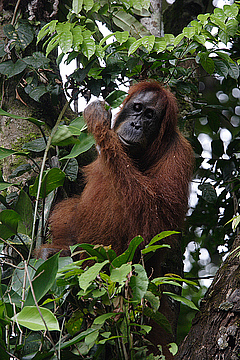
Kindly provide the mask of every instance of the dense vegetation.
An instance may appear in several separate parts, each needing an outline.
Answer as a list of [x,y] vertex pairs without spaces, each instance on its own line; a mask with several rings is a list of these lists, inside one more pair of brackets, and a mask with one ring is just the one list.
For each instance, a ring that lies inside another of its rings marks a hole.
[[[13,85],[19,101],[26,104],[26,99],[40,107],[47,103],[60,110],[54,124],[33,114],[25,117],[6,111],[3,91],[0,115],[34,124],[40,135],[23,145],[22,149],[0,148],[1,165],[12,155],[20,157],[22,163],[7,176],[3,172],[0,179],[1,203],[0,224],[2,279],[0,307],[0,359],[9,359],[12,355],[22,359],[63,358],[104,358],[106,350],[116,359],[135,359],[144,357],[147,333],[151,330],[145,318],[152,318],[168,330],[169,324],[157,311],[161,300],[161,284],[181,285],[183,280],[173,275],[149,280],[144,269],[144,259],[159,247],[156,242],[170,233],[159,234],[142,252],[142,264],[131,264],[136,247],[143,241],[140,237],[133,239],[127,251],[118,258],[112,249],[82,245],[94,264],[87,269],[82,269],[83,261],[74,261],[70,258],[59,258],[59,253],[46,261],[32,259],[32,250],[48,237],[47,224],[49,212],[60,188],[68,192],[77,178],[82,155],[87,157],[93,145],[93,137],[87,133],[81,114],[68,117],[70,105],[79,95],[89,99],[89,94],[102,97],[114,108],[119,106],[126,94],[121,85],[127,86],[132,81],[153,78],[172,88],[180,104],[179,126],[192,143],[196,156],[196,169],[193,182],[198,184],[197,201],[190,210],[182,240],[183,250],[188,247],[189,271],[185,278],[196,278],[200,274],[212,275],[213,268],[219,265],[220,258],[218,248],[223,244],[227,250],[234,238],[239,216],[235,217],[234,226],[229,221],[237,214],[239,197],[239,143],[240,113],[239,68],[237,57],[239,17],[237,4],[216,8],[212,14],[201,14],[177,36],[166,34],[161,38],[155,37],[144,28],[139,19],[150,16],[149,1],[73,1],[67,5],[61,4],[58,18],[48,21],[30,18],[19,7],[3,28],[6,37],[0,47],[2,88]],[[198,291],[192,281],[184,280],[189,286],[183,290],[189,298],[168,294],[196,310],[189,297],[197,304],[202,289]],[[69,63],[76,60],[78,66],[63,85],[57,68],[63,62]],[[200,141],[204,133],[212,144],[207,153]],[[102,34],[101,22],[112,32],[106,38]],[[206,249],[209,256],[201,261],[201,249]],[[208,83],[214,84],[214,90],[208,93]],[[185,325],[181,330],[181,337],[188,330]],[[176,353],[176,344],[171,344],[172,353]],[[70,95],[70,100],[65,100],[65,94]],[[229,136],[224,140],[224,132]]]

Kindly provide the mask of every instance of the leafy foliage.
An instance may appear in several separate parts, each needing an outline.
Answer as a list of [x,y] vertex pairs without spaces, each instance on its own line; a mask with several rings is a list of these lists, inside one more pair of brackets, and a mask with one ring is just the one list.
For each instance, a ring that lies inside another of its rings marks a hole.
[[[240,116],[239,63],[235,57],[234,43],[239,36],[239,26],[238,3],[215,9],[213,13],[201,14],[177,35],[167,34],[160,38],[151,35],[137,19],[150,15],[149,0],[111,1],[73,0],[71,8],[64,8],[65,19],[56,19],[44,24],[20,17],[15,21],[4,26],[5,42],[0,44],[0,73],[5,81],[16,80],[16,94],[22,94],[42,106],[44,96],[49,96],[54,104],[61,105],[62,111],[52,129],[42,120],[31,117],[22,117],[0,109],[0,115],[35,124],[43,136],[23,145],[22,150],[0,148],[0,158],[3,162],[11,156],[20,156],[27,161],[15,169],[7,180],[0,173],[0,231],[3,273],[0,294],[0,355],[1,359],[9,359],[13,355],[22,358],[46,358],[60,358],[60,353],[73,358],[79,353],[87,358],[104,358],[104,351],[109,351],[114,358],[146,358],[146,339],[151,329],[145,320],[149,317],[170,331],[168,321],[158,312],[164,285],[181,286],[183,280],[173,274],[149,280],[144,269],[144,261],[140,264],[133,264],[132,260],[143,238],[136,237],[123,254],[117,257],[112,249],[81,244],[81,248],[90,255],[87,259],[76,261],[56,255],[46,261],[30,259],[34,242],[38,244],[47,238],[47,221],[52,204],[59,188],[68,189],[69,184],[77,179],[79,155],[88,153],[94,143],[93,137],[87,133],[82,116],[77,116],[72,122],[64,117],[68,102],[63,108],[59,97],[64,91],[71,96],[70,102],[82,95],[102,96],[114,108],[119,107],[126,93],[118,88],[129,83],[129,79],[136,80],[154,78],[169,86],[178,99],[181,107],[180,128],[186,132],[194,148],[196,156],[196,171],[194,181],[198,184],[196,205],[192,206],[183,238],[183,248],[193,241],[199,244],[198,250],[190,254],[193,258],[191,271],[188,276],[195,276],[203,267],[200,260],[200,247],[207,249],[213,261],[216,257],[218,245],[231,245],[239,219],[237,204],[239,200],[239,138]],[[151,256],[152,252],[168,246],[161,241],[171,233],[162,233],[154,238],[142,251],[142,258]],[[78,65],[63,87],[56,69],[63,61],[69,65],[75,59]],[[217,84],[217,98],[207,91],[205,75],[221,81]],[[164,294],[189,305],[194,312],[197,307],[187,298],[178,296],[169,290]],[[207,156],[200,140],[202,134],[207,134],[211,147]],[[224,141],[221,134],[224,129],[230,134],[230,141]],[[106,37],[102,33],[101,23],[105,24],[110,32]],[[20,183],[18,177],[24,174],[30,174],[27,181]],[[57,48],[62,49],[55,63],[53,59]],[[6,334],[11,334],[10,340],[5,343]],[[8,191],[13,184],[18,191]],[[233,230],[229,225],[234,215]],[[196,292],[190,295],[197,302]],[[172,353],[176,351],[175,345],[171,344]],[[189,287],[195,287],[194,283],[188,281]],[[72,252],[78,253],[79,249],[75,247]],[[10,274],[9,260],[13,266]],[[7,331],[11,325],[15,331]],[[29,351],[24,343],[31,346]],[[199,91],[199,82],[203,90]]]

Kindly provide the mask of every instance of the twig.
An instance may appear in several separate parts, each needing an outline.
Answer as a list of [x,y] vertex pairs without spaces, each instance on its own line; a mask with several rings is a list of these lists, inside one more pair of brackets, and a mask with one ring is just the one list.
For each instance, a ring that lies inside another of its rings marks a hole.
[[18,9],[18,8],[20,4],[21,0],[18,0],[15,7],[14,12],[11,23],[11,25],[15,25],[14,24],[16,18],[16,16]]
[[27,261],[24,261],[25,265],[25,269],[27,274],[30,286],[32,294],[35,304],[35,305],[37,308],[41,318],[43,322],[49,337],[49,339],[53,347],[55,354],[57,358],[58,359],[59,359],[56,347],[55,346],[54,342],[51,335],[44,318],[38,305],[35,294],[32,283],[28,270],[28,266]]
[[43,177],[43,174],[47,157],[49,149],[50,149],[52,139],[57,130],[58,126],[62,119],[63,115],[68,107],[71,100],[66,102],[61,112],[60,113],[56,123],[52,130],[52,131],[48,139],[48,140],[44,154],[40,172],[39,176],[39,180],[37,194],[35,205],[34,217],[33,224],[32,235],[32,239],[29,251],[28,259],[27,262],[29,263],[32,251],[33,246],[33,242],[37,217],[37,212],[40,195],[41,186],[41,182]]
[[23,262],[24,260],[24,258],[22,254],[12,245],[8,242],[2,238],[0,236],[0,240],[2,241],[16,251],[21,258]]

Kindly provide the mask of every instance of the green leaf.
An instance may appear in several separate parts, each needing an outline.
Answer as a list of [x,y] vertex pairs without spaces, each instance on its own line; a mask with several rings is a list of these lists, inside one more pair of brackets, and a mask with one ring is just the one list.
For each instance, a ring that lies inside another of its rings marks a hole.
[[206,41],[206,37],[203,35],[195,35],[194,37],[194,41],[195,41],[203,45],[205,45]]
[[159,245],[149,246],[142,250],[141,249],[142,254],[146,254],[150,252],[154,252],[159,249],[162,248],[171,248],[171,246],[167,244],[161,244],[163,245]]
[[131,241],[127,250],[122,254],[116,258],[112,261],[112,266],[116,268],[121,266],[123,264],[129,262],[131,262],[134,256],[135,252],[137,248],[144,240],[141,236],[137,236],[132,240]]
[[27,193],[22,190],[21,190],[15,207],[15,211],[21,216],[21,220],[18,224],[18,232],[24,234],[31,236],[32,230],[33,218],[33,214],[32,203]]
[[9,78],[10,78],[22,72],[26,69],[27,66],[22,60],[18,59],[14,64],[12,60],[9,60],[5,61],[0,64],[0,73],[7,76]]
[[[34,279],[32,283],[34,291],[34,292],[37,302],[42,299],[42,298],[49,290],[53,285],[57,274],[58,268],[59,253],[57,253],[42,263],[38,268],[34,276]],[[30,288],[26,299],[24,305],[24,307],[34,305],[34,301],[31,289]]]
[[[13,114],[7,112],[0,108],[0,116],[6,116],[16,119],[21,119],[26,120],[32,123],[33,123],[39,127],[41,127],[41,125],[44,125],[44,122],[40,120],[30,117],[26,117],[20,116]],[[2,149],[4,148],[0,148],[1,150]],[[0,149],[0,154],[1,152],[1,151]]]
[[206,184],[199,185],[198,189],[202,191],[202,198],[208,202],[211,203],[216,203],[217,199],[217,196],[216,191],[212,185],[208,183],[204,183]]
[[87,12],[91,10],[92,9],[94,5],[94,1],[92,0],[83,0],[84,4],[84,8],[86,11]]
[[96,46],[94,41],[91,37],[91,32],[88,30],[83,32],[83,42],[81,46],[81,50],[82,50],[84,56],[86,56],[89,60],[91,57],[95,52]]
[[125,91],[119,90],[115,90],[109,94],[105,99],[106,101],[111,107],[116,108],[121,105],[123,101],[126,97],[127,93]]
[[131,45],[129,48],[128,52],[128,56],[129,56],[135,52],[142,44],[143,38],[141,38],[137,40],[132,44]]
[[190,22],[190,25],[195,28],[195,32],[196,36],[198,33],[199,35],[202,29],[202,24],[198,21],[194,20]]
[[124,31],[120,32],[121,31],[116,31],[114,35],[115,35],[116,39],[120,44],[120,45],[127,41],[129,37],[129,33],[128,31]]
[[151,291],[146,291],[146,292],[144,296],[144,297],[150,304],[153,310],[156,311],[158,310],[160,305],[160,301],[159,296],[155,296]]
[[38,138],[40,139],[36,139],[24,144],[23,147],[22,145],[23,150],[27,150],[33,152],[40,152],[44,151],[46,147],[46,143],[44,138]]
[[149,35],[149,33],[146,29],[135,17],[128,13],[124,11],[120,10],[120,11],[115,12],[111,15],[113,15],[113,21],[117,26],[118,27],[124,31],[128,31],[129,33],[130,34],[134,34],[139,36],[139,34],[142,35],[140,36]]
[[16,27],[16,31],[18,36],[18,43],[22,50],[26,48],[33,40],[35,35],[34,32],[33,28],[28,21],[24,20],[21,19],[18,23]]
[[167,42],[162,38],[157,38],[156,36],[153,50],[157,52],[158,53],[162,52],[166,49],[167,45]]
[[71,150],[70,154],[67,155],[60,159],[61,160],[67,159],[74,158],[90,149],[94,144],[95,142],[94,137],[90,134],[81,133],[81,134],[79,137],[80,143],[73,146],[72,150]]
[[237,80],[239,77],[239,65],[236,63],[231,63],[231,62],[227,65],[229,65],[229,74],[232,78]]
[[223,142],[219,139],[217,140],[212,140],[211,145],[212,151],[216,156],[221,157],[224,153],[224,146]]
[[217,74],[226,78],[227,78],[229,70],[227,65],[226,65],[224,61],[217,59],[213,58],[214,63],[215,67],[215,73],[217,73]]
[[231,18],[233,18],[237,17],[239,10],[238,6],[237,4],[234,4],[230,5],[225,5],[223,6],[223,10],[226,15],[227,16]]
[[92,281],[94,281],[97,276],[101,270],[108,262],[110,261],[106,260],[105,261],[101,263],[97,263],[92,266],[82,274],[79,277],[79,284],[80,288],[86,291]]
[[38,34],[37,39],[37,45],[38,43],[42,38],[48,34],[51,34],[55,31],[56,25],[58,22],[58,20],[53,20],[49,23],[48,23],[41,28]]
[[146,293],[146,290],[147,292],[149,282],[147,274],[145,270],[142,265],[138,264],[135,264],[134,266],[136,274],[138,275],[133,275],[131,276],[129,284],[132,289],[133,296],[132,300],[135,301],[140,302]]
[[208,13],[204,14],[199,14],[197,17],[197,18],[203,25],[204,26],[208,23],[208,19],[210,15],[211,14]]
[[[23,152],[20,152],[9,149],[7,149],[0,147],[0,160],[1,160],[9,156],[14,155],[25,155],[26,157],[27,153]],[[1,111],[0,114],[1,116]]]
[[121,285],[122,285],[126,282],[127,278],[127,275],[131,272],[132,268],[131,264],[124,264],[117,268],[114,268],[111,270],[110,279],[113,282],[117,282]]
[[51,51],[55,49],[58,45],[59,43],[59,39],[60,35],[58,34],[56,34],[56,36],[55,34],[49,42],[46,49],[46,56],[48,56]]
[[219,18],[222,22],[226,22],[225,21],[227,18],[226,14],[224,12],[221,8],[215,8],[214,11],[214,15]]
[[226,26],[224,22],[220,19],[219,18],[219,17],[213,14],[211,14],[210,17],[211,22],[213,22],[213,24],[220,28],[222,31],[226,32]]
[[104,322],[110,318],[117,316],[116,315],[116,313],[107,313],[102,315],[101,315],[96,318],[95,319],[93,323],[95,325],[100,325],[104,324]]
[[83,41],[82,28],[82,27],[78,25],[75,26],[75,27],[71,29],[71,30],[73,37],[72,41],[73,43],[73,49],[76,51],[78,51],[80,43],[81,45]]
[[212,74],[213,73],[215,68],[213,59],[209,57],[209,54],[207,53],[200,53],[199,56],[200,58],[200,62],[205,71],[209,73],[210,74]]
[[145,307],[143,310],[144,315],[152,319],[166,331],[166,332],[171,333],[172,333],[172,329],[170,324],[166,317],[164,315],[158,311],[155,312],[154,310],[148,307]]
[[111,37],[114,36],[114,33],[111,33],[109,34],[105,37],[102,39],[101,40],[99,43],[100,46],[102,46],[106,41],[107,40]]
[[195,28],[196,27],[184,27],[183,32],[184,36],[188,38],[189,39],[190,39],[194,36],[196,31]]
[[181,42],[184,37],[184,34],[182,33],[178,35],[174,40],[174,46],[176,46]]
[[147,36],[143,37],[142,41],[142,45],[146,48],[149,53],[151,52],[154,46],[155,40],[155,36],[153,35],[149,36]]
[[9,238],[10,236],[15,235],[17,234],[17,230],[18,224],[21,219],[21,217],[18,213],[13,210],[9,209],[7,209],[0,212],[0,237],[1,237],[5,240]]
[[38,102],[39,102],[41,97],[48,92],[48,91],[45,85],[43,84],[39,84],[41,85],[37,86],[27,94],[34,100]]
[[232,37],[237,33],[239,23],[238,22],[236,19],[229,19],[226,24],[227,30],[227,34]]
[[9,187],[14,185],[15,184],[4,182],[0,182],[0,191],[2,191],[8,188]]
[[72,9],[75,14],[79,14],[82,9],[83,1],[84,0],[73,0],[72,5]]
[[159,241],[163,239],[172,235],[179,234],[180,234],[180,232],[174,231],[164,231],[154,237],[149,243],[146,247],[146,248],[153,245],[154,244],[158,241]]
[[173,45],[175,40],[175,38],[173,34],[165,34],[164,37],[165,42],[166,40],[167,45]]
[[[50,192],[63,185],[65,179],[65,175],[63,171],[58,168],[53,168],[46,171],[42,179],[40,193],[40,198],[45,198]],[[39,179],[39,175],[36,179],[34,184],[29,187],[29,192],[31,196],[35,196],[35,198],[37,194]]]
[[177,301],[179,301],[185,304],[191,308],[195,310],[199,310],[195,305],[193,302],[186,298],[182,296],[169,292],[164,292],[162,293],[171,297],[171,298]]
[[44,68],[47,67],[50,61],[42,52],[35,52],[30,56],[26,56],[28,57],[23,58],[23,60],[26,64],[31,66],[35,68],[36,69],[38,69],[42,67]]
[[64,170],[65,173],[68,178],[72,181],[73,181],[77,180],[78,170],[78,163],[76,159],[74,158],[71,159],[70,158],[65,169]]
[[169,352],[174,356],[177,354],[178,350],[178,345],[175,343],[170,343],[168,344],[169,350]]
[[[72,143],[71,139],[74,139],[70,130],[69,131],[69,127],[65,125],[60,125],[57,130],[52,139],[51,145],[57,145],[64,146],[68,145]],[[80,132],[82,131],[78,130],[79,134],[78,135],[82,133]]]
[[59,41],[59,45],[62,51],[62,52],[66,54],[67,52],[71,51],[72,47],[73,39],[73,35],[71,31],[64,31],[60,34]]
[[[46,330],[46,328],[44,324],[37,308],[38,307],[32,306],[26,306],[17,314],[12,318],[13,321],[17,321],[20,325],[34,331]],[[40,310],[48,328],[48,330],[52,331],[55,330],[60,331],[58,322],[56,318],[51,311],[45,308],[41,307],[40,306]]]

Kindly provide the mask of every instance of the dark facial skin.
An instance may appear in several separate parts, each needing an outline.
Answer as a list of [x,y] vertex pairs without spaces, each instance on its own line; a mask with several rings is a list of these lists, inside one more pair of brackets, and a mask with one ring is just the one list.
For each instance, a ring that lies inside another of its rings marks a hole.
[[127,102],[117,118],[114,125],[114,130],[123,144],[128,150],[132,157],[141,156],[147,148],[157,136],[160,128],[162,115],[161,100],[158,93],[150,91],[147,91],[138,93]]

